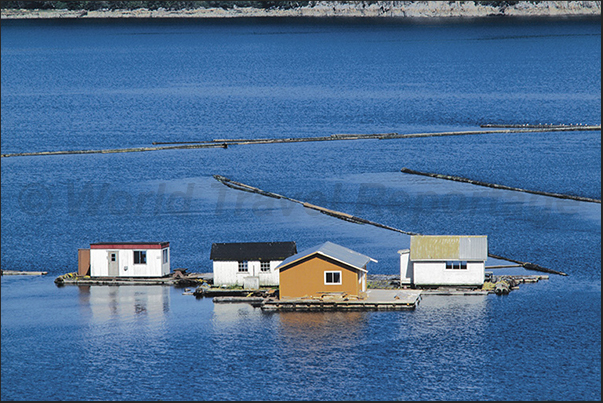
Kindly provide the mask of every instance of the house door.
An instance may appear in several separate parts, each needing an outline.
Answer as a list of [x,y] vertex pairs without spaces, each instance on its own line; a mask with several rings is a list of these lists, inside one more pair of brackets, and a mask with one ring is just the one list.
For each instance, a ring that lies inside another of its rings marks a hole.
[[118,277],[119,272],[118,251],[109,251],[108,254],[108,276]]

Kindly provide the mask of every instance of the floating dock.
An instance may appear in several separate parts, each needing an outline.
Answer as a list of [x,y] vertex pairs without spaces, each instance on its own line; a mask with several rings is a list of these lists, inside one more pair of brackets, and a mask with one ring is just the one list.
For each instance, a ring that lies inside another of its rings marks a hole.
[[190,273],[183,275],[178,272],[173,273],[167,276],[161,277],[102,277],[80,276],[75,272],[62,275],[53,280],[57,286],[67,285],[163,285],[186,286],[193,286],[202,284],[207,281],[208,275],[201,273]]
[[252,297],[242,296],[217,296],[213,298],[213,303],[249,303],[255,306],[261,305],[266,298],[261,297],[257,297],[251,296]]
[[223,302],[242,302],[240,301],[235,301],[235,299],[240,298],[259,297],[263,298],[273,296],[278,291],[274,288],[246,289],[238,288],[234,289],[228,288],[211,287],[204,285],[197,287],[193,294],[197,297],[205,297],[214,298],[214,302],[218,298],[226,298],[218,301]]
[[280,300],[276,299],[268,298],[256,305],[265,311],[331,311],[340,310],[344,311],[359,310],[405,310],[414,309],[419,302],[421,297],[421,290],[383,289],[372,289],[367,291],[367,298],[359,299],[342,295],[327,295],[320,297],[309,298],[287,299]]
[[24,271],[4,270],[0,270],[0,275],[45,275],[48,273],[45,271]]

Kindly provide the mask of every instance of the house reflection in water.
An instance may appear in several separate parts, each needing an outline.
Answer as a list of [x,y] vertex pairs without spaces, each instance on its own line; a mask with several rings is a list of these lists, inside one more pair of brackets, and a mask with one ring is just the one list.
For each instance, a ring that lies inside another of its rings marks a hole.
[[145,316],[151,319],[161,319],[170,311],[170,301],[169,296],[170,290],[170,286],[149,285],[106,286],[92,285],[94,286],[78,286],[79,290],[79,299],[81,310],[88,310],[91,317],[98,321],[113,319],[122,319],[126,320],[136,316]]
[[296,365],[311,368],[339,368],[344,358],[341,354],[349,356],[355,356],[352,352],[360,348],[358,341],[364,338],[363,334],[369,329],[369,318],[374,312],[365,311],[347,312],[338,311],[322,312],[310,312],[282,311],[271,315],[278,317],[278,326],[276,330],[278,336],[275,340],[277,351],[283,351],[295,358]]
[[254,319],[261,320],[261,311],[258,309],[247,303],[213,303],[213,309],[212,322],[216,325],[226,326],[233,325],[239,326],[242,322],[249,323],[249,321]]
[[353,331],[365,325],[369,312],[365,311],[357,311],[345,312],[341,311],[327,312],[309,312],[283,311],[278,313],[280,325],[281,329],[286,332],[297,332],[302,331],[321,332],[333,330],[340,331],[343,329]]

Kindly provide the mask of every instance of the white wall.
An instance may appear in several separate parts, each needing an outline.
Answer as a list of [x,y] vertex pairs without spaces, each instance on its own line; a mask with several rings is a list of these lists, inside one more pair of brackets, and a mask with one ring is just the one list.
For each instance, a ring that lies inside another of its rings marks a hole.
[[[171,270],[171,252],[169,248],[160,249],[161,274],[161,276],[165,276],[170,274]],[[163,257],[162,259],[163,250],[167,250],[167,262],[163,264]]]
[[414,278],[414,284],[419,286],[434,285],[482,285],[484,281],[485,271],[484,262],[467,262],[467,270],[456,270],[446,269],[446,262],[412,262],[412,266]]
[[213,282],[215,286],[228,285],[238,285],[243,286],[243,278],[250,276],[255,276],[259,277],[261,287],[262,286],[279,285],[279,272],[274,270],[282,261],[270,261],[270,272],[262,272],[260,269],[260,261],[248,261],[248,272],[238,272],[238,261],[213,261]]
[[410,262],[410,251],[400,252],[400,283],[407,285],[413,283],[413,276],[412,265]]
[[[93,277],[97,277],[108,276],[108,269],[109,263],[108,259],[110,250],[118,253],[118,277],[162,277],[170,273],[170,258],[169,248],[164,248],[168,250],[168,263],[162,263],[162,249],[146,249],[147,254],[146,264],[134,264],[134,250],[130,249],[90,249],[90,263],[91,267],[90,274]],[[140,251],[145,249],[136,249]]]
[[367,274],[366,272],[362,272],[360,275],[359,281],[361,285],[361,288],[362,292],[366,292],[367,282]]

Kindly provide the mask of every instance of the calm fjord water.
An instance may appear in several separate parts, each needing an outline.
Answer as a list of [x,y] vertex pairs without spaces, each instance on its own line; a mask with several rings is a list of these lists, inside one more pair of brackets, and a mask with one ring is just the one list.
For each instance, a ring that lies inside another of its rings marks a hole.
[[[600,205],[494,190],[401,174],[401,167],[462,176],[517,187],[601,198],[601,132],[542,133],[257,145],[218,149],[2,158],[2,268],[6,270],[48,270],[48,277],[2,277],[2,400],[8,400],[541,400],[601,400]],[[489,20],[413,23],[378,20],[248,20],[228,21],[2,21],[1,99],[2,153],[151,146],[151,142],[243,138],[321,136],[339,133],[410,133],[476,129],[484,123],[533,124],[544,123],[601,124],[600,20]],[[53,278],[76,269],[77,251],[93,242],[113,240],[171,241],[172,265],[199,272],[211,272],[211,242],[294,240],[300,250],[330,240],[378,259],[368,270],[373,273],[397,274],[397,250],[408,247],[408,236],[369,226],[353,224],[303,209],[299,205],[230,190],[211,178],[214,174],[410,231],[431,234],[487,234],[491,252],[569,273],[523,287],[504,297],[425,297],[414,312],[264,313],[245,304],[214,305],[211,300],[182,295],[182,289],[167,287],[55,287]]]

